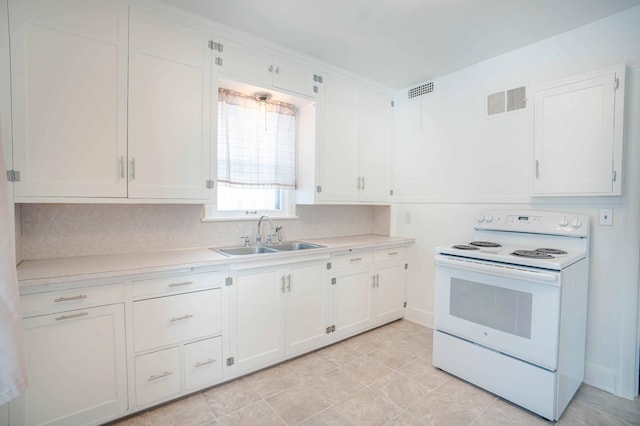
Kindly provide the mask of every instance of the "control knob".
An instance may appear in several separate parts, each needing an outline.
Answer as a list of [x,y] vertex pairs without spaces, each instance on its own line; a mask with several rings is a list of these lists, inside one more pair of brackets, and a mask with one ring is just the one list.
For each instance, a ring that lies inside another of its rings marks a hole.
[[559,222],[559,225],[562,227],[566,227],[569,223],[566,217],[567,216],[563,216]]
[[492,222],[493,218],[491,215],[487,215],[485,219],[486,222]]
[[485,219],[486,218],[482,215],[479,215],[477,218],[477,222],[483,222]]
[[571,222],[571,226],[576,229],[581,227],[582,225],[581,221],[577,217]]

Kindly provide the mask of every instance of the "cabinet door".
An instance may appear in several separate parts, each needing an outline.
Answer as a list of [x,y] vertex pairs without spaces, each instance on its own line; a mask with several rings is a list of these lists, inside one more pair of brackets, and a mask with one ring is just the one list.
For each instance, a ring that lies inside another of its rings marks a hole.
[[404,264],[392,264],[377,268],[376,277],[376,289],[374,293],[374,305],[376,322],[383,323],[401,317],[404,312],[404,303],[406,299],[405,293],[406,289],[406,272],[404,268]]
[[347,81],[327,74],[322,87],[320,114],[318,122],[319,152],[318,172],[321,191],[318,195],[318,199],[322,201],[358,201],[358,176],[357,139],[358,135],[357,118],[357,86]]
[[13,119],[14,169],[21,172],[20,181],[15,183],[15,195],[19,197],[42,196],[75,197],[127,197],[126,167],[127,127],[127,9],[109,1],[92,1],[70,0],[63,2],[53,2],[46,0],[11,0],[9,4],[11,27],[11,60]]
[[29,425],[54,424],[63,425],[92,423],[127,410],[127,395],[124,311],[122,303],[100,307],[30,318],[23,320],[25,351],[29,388],[24,397],[24,419],[12,419],[12,423]]
[[358,147],[359,151],[361,182],[360,201],[388,201],[390,188],[390,176],[391,152],[390,148],[391,134],[391,98],[385,94],[361,88],[359,93],[358,106],[359,111],[360,135]]
[[249,371],[278,361],[284,358],[284,317],[283,310],[286,287],[284,272],[275,270],[242,271],[235,278],[235,299],[230,311],[235,313],[230,320],[231,324],[232,354],[234,358],[234,370],[240,373]]
[[158,17],[131,9],[130,20],[129,128],[129,198],[196,199],[208,200],[211,192],[207,187],[212,159],[212,145],[211,126],[217,123],[211,119],[212,98],[215,82],[212,78],[212,52],[208,47],[209,37],[207,33]]
[[339,339],[345,336],[353,334],[365,329],[370,325],[371,315],[371,292],[373,288],[373,277],[369,270],[358,269],[353,271],[343,273],[336,277],[336,284],[334,285],[333,310],[335,330],[336,334],[334,336]]
[[275,68],[269,55],[263,53],[259,50],[231,41],[223,40],[222,65],[219,69],[221,77],[229,77],[234,80],[266,88],[270,88],[272,85],[273,72]]
[[305,352],[323,345],[327,341],[329,336],[326,332],[326,328],[329,324],[327,311],[328,305],[327,301],[328,285],[325,278],[325,263],[291,268],[286,278],[286,288],[289,298],[287,316],[287,324],[288,334],[286,352],[287,356]]
[[624,93],[618,86],[624,82],[624,66],[618,72],[611,70],[586,77],[580,76],[560,82],[535,91],[534,144],[534,195],[620,195],[621,161],[623,102]]
[[273,87],[285,90],[307,96],[313,96],[313,69],[303,64],[296,61],[284,58],[277,58],[274,60],[273,79]]

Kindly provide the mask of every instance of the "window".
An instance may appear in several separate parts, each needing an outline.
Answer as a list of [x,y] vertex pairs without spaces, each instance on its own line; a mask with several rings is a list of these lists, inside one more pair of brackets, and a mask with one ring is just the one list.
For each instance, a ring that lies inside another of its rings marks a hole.
[[271,95],[262,92],[252,96],[220,87],[218,103],[217,182],[217,202],[215,206],[208,206],[204,214],[208,217],[244,217],[267,213],[274,216],[293,216],[296,170],[296,109],[294,105],[271,100]]

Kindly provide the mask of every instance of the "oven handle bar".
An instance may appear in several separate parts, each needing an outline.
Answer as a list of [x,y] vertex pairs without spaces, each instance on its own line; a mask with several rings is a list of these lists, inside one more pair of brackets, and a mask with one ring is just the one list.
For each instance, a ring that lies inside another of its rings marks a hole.
[[560,273],[537,271],[532,271],[521,269],[515,267],[484,263],[467,259],[451,258],[440,255],[435,255],[435,264],[438,265],[480,273],[487,273],[503,277],[511,277],[531,281],[548,283],[552,285],[558,285],[552,283],[557,283]]

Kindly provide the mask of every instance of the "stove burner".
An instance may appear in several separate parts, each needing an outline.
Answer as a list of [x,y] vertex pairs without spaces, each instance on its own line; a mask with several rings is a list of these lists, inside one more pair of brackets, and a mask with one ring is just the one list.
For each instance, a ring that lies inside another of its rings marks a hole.
[[480,250],[478,249],[480,248],[469,245],[463,244],[458,244],[460,245],[455,245],[451,247],[454,248],[464,250]]
[[551,248],[539,248],[534,251],[536,251],[547,254],[552,255],[562,255],[567,254],[567,252],[563,250]]
[[537,250],[515,250],[515,251],[510,254],[512,255],[526,258],[543,259],[551,259],[555,257],[551,255]]
[[492,242],[482,241],[474,241],[470,243],[470,245],[480,247],[490,248],[494,248],[501,247],[501,244],[496,243]]

